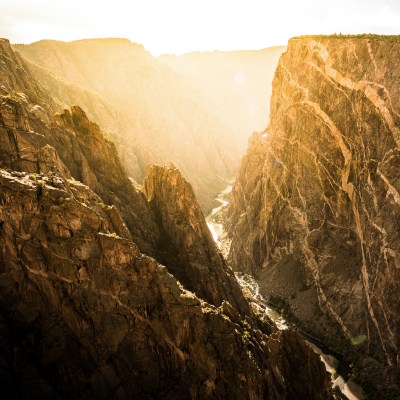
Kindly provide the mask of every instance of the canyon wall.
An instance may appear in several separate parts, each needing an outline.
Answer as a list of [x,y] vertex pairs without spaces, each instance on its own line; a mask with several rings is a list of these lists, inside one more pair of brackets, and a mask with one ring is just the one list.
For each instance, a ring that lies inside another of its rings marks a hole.
[[243,314],[248,314],[250,310],[232,270],[228,266],[218,250],[190,184],[183,178],[179,171],[172,164],[168,167],[151,166],[145,179],[143,189],[157,222],[160,233],[160,239],[156,245],[157,251],[157,258],[190,290],[212,304],[220,306],[225,299]]
[[[29,66],[12,50],[8,40],[0,39],[0,289],[0,379],[3,397],[9,399],[178,399],[279,399],[332,400],[329,376],[318,356],[293,330],[280,331],[266,318],[259,318],[244,297],[232,272],[223,261],[211,239],[192,189],[175,167],[152,167],[143,190],[130,180],[118,158],[115,146],[105,138],[98,125],[90,121],[80,107],[74,106],[54,115],[57,105],[31,73]],[[160,243],[167,244],[164,265],[160,262]],[[169,244],[176,248],[177,254],[172,254]],[[183,280],[178,269],[184,269]]]
[[366,36],[353,37],[331,36],[304,37],[291,39],[286,52],[281,57],[274,77],[269,126],[263,133],[252,135],[247,153],[242,161],[233,190],[233,199],[227,214],[227,222],[232,242],[230,260],[235,269],[255,274],[259,279],[263,292],[305,330],[345,353],[347,358],[357,360],[356,372],[372,398],[398,398],[399,394],[400,284],[400,183],[399,179],[400,155],[400,37]]
[[[258,122],[266,116],[264,110],[269,104],[269,86],[266,81],[271,81],[280,50],[228,53],[221,65],[230,65],[231,71],[215,67],[219,62],[219,54],[209,54],[208,63],[196,63],[198,74],[188,73],[192,64],[185,64],[186,57],[177,57],[174,64],[164,62],[148,53],[142,46],[125,39],[110,38],[65,42],[46,40],[27,45],[15,45],[16,49],[30,62],[32,71],[62,108],[78,104],[84,109],[90,119],[97,122],[115,144],[122,161],[130,176],[141,183],[146,173],[147,166],[154,163],[167,164],[172,161],[189,180],[204,211],[209,212],[214,204],[214,197],[234,175],[245,148],[247,139],[252,130],[263,126]],[[243,98],[247,98],[247,112],[240,112],[243,108]],[[172,68],[178,64],[181,68]]]

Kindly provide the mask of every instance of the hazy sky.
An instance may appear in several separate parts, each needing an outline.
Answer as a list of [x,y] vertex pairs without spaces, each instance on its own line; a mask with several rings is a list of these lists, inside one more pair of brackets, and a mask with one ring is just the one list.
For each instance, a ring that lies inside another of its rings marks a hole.
[[400,0],[221,0],[144,0],[140,1],[106,0],[91,1],[85,0],[0,0],[0,37],[7,37],[14,43],[19,42],[28,43],[42,39],[74,40],[82,38],[105,37],[126,37],[135,42],[142,44],[155,55],[162,53],[181,53],[194,50],[212,50],[257,49],[275,45],[286,44],[288,38],[297,35],[323,33],[367,33],[400,34]]

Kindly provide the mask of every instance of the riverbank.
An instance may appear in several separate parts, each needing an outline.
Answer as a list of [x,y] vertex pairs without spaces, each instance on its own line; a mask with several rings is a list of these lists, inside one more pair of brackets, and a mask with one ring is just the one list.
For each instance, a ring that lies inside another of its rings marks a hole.
[[344,360],[343,356],[330,348],[316,338],[312,337],[284,319],[261,294],[259,286],[256,280],[252,276],[241,273],[235,273],[237,279],[241,286],[246,292],[251,294],[251,298],[259,305],[265,308],[266,315],[274,322],[278,329],[283,330],[290,328],[297,331],[320,357],[324,364],[326,369],[331,375],[332,387],[341,393],[342,397],[337,397],[338,399],[359,400],[366,399],[361,387],[351,379],[351,366]]
[[233,180],[215,199],[215,201],[220,204],[217,207],[213,208],[209,215],[206,217],[206,221],[209,228],[212,234],[213,238],[224,257],[226,259],[229,253],[230,246],[231,242],[227,236],[222,221],[222,211],[229,203],[229,197],[232,190],[233,184]]
[[[324,364],[327,371],[331,374],[332,385],[333,386],[337,400],[365,400],[365,395],[361,387],[351,379],[351,366],[345,361],[341,355],[328,347],[317,339],[312,337],[286,321],[279,312],[272,307],[260,292],[260,288],[254,277],[240,273],[234,273],[244,292],[248,295],[260,306],[264,309],[267,316],[274,322],[278,329],[284,330],[290,328],[296,330],[302,335],[304,339],[320,357]],[[221,204],[213,209],[206,219],[207,224],[217,245],[226,260],[227,258],[231,243],[224,229],[222,218],[222,211],[229,203],[229,198],[232,188],[232,183],[214,199]]]

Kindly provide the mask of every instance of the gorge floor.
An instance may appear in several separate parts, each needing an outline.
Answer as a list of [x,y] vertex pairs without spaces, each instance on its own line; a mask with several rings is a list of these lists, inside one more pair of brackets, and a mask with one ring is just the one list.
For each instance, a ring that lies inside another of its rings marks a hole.
[[[344,359],[343,355],[338,353],[327,346],[319,340],[309,335],[300,329],[292,322],[288,322],[274,306],[265,297],[269,294],[260,292],[260,287],[255,277],[251,275],[238,272],[234,273],[245,295],[250,301],[263,309],[265,313],[274,323],[281,330],[287,330],[289,327],[298,331],[304,339],[320,357],[324,364],[326,369],[331,375],[332,386],[337,399],[360,400],[367,399],[361,386],[352,379],[352,365]],[[227,186],[214,200],[221,204],[213,209],[207,217],[206,221],[214,240],[226,260],[228,258],[231,242],[224,227],[224,213],[228,204],[234,181],[234,180],[228,182]]]

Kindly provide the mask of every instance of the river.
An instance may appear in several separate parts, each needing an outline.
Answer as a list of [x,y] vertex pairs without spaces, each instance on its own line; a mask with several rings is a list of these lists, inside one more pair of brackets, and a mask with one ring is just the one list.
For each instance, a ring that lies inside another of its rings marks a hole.
[[[343,359],[341,355],[330,349],[322,343],[306,334],[298,330],[295,326],[291,325],[275,310],[270,306],[260,292],[258,283],[252,276],[240,273],[235,273],[237,279],[241,286],[250,290],[252,296],[259,306],[263,307],[268,317],[276,324],[277,328],[283,330],[291,327],[296,330],[302,335],[304,339],[320,357],[324,364],[326,369],[331,375],[332,387],[338,387],[343,395],[349,400],[359,400],[366,399],[362,389],[358,384],[351,380],[351,368]],[[223,226],[221,212],[229,203],[229,196],[232,190],[233,182],[229,182],[231,183],[214,199],[221,204],[213,209],[206,219],[207,224],[218,247],[226,259],[229,252],[231,242],[227,236]]]
[[225,258],[228,256],[230,246],[230,242],[227,236],[222,223],[221,211],[229,204],[228,198],[232,190],[233,184],[233,180],[215,199],[220,205],[212,209],[210,213],[206,218],[206,221],[213,238],[222,254],[223,254]]

